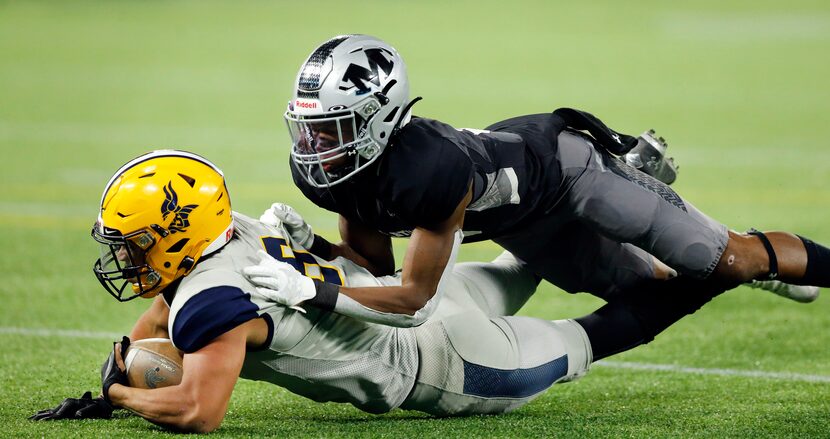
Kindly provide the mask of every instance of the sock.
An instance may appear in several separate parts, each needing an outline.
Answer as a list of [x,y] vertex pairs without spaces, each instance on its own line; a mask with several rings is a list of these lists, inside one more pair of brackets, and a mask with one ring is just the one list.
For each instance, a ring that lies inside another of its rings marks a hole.
[[725,291],[728,288],[708,280],[700,280],[681,275],[669,280],[647,282],[635,289],[626,292],[616,300],[605,305],[593,313],[575,320],[583,327],[589,338],[593,353],[594,361],[647,343],[670,326],[685,316],[693,313],[710,300]]
[[803,237],[799,236],[805,247],[807,254],[807,266],[804,276],[798,281],[792,283],[803,285],[808,285],[822,287],[830,287],[830,249]]
[[628,350],[652,340],[653,338],[641,324],[639,319],[625,306],[620,303],[608,303],[593,313],[574,320],[585,330],[589,339],[594,361]]

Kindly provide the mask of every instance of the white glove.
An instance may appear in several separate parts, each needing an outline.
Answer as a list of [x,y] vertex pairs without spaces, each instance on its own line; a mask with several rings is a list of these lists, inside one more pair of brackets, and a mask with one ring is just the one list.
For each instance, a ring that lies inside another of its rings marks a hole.
[[306,249],[310,248],[314,240],[314,235],[311,227],[294,208],[282,203],[273,203],[271,207],[260,216],[259,221],[271,226],[276,227],[282,224],[294,242]]
[[243,268],[243,273],[256,287],[257,292],[263,297],[279,304],[284,305],[301,312],[306,312],[299,304],[316,296],[316,288],[312,279],[301,274],[290,264],[276,260],[263,250],[259,250],[260,264]]

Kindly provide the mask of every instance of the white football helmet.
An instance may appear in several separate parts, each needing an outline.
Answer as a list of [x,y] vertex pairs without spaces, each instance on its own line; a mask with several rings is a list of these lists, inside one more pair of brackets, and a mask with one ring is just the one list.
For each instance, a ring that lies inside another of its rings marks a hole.
[[374,37],[363,35],[345,35],[332,38],[315,49],[302,65],[295,81],[292,99],[284,116],[293,142],[291,155],[296,167],[313,187],[328,187],[344,181],[374,162],[382,153],[394,131],[409,120],[409,86],[405,64],[396,50],[386,43]]

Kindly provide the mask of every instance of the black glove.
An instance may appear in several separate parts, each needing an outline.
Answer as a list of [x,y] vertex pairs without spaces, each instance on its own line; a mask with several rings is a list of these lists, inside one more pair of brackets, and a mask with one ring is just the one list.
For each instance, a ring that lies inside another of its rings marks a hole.
[[67,398],[55,408],[51,409],[42,410],[28,418],[36,421],[45,420],[70,419],[110,419],[114,408],[100,397],[94,398],[91,397],[91,392],[87,391],[79,398]]
[[[128,385],[126,370],[121,370],[117,365],[115,357],[115,346],[117,342],[113,342],[113,350],[107,359],[103,364],[101,370],[102,392],[104,400],[110,404],[112,403],[108,394],[110,387],[114,384]],[[130,344],[130,339],[125,335],[121,341],[120,353],[123,361],[126,357],[126,351]]]

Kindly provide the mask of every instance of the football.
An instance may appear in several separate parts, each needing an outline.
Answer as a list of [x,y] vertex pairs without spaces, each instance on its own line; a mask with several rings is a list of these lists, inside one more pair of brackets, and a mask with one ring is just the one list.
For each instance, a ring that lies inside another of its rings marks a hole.
[[183,354],[172,343],[170,339],[158,338],[137,340],[131,343],[126,353],[125,363],[127,371],[128,382],[131,387],[150,389],[165,387],[179,384],[182,378],[183,370]]

